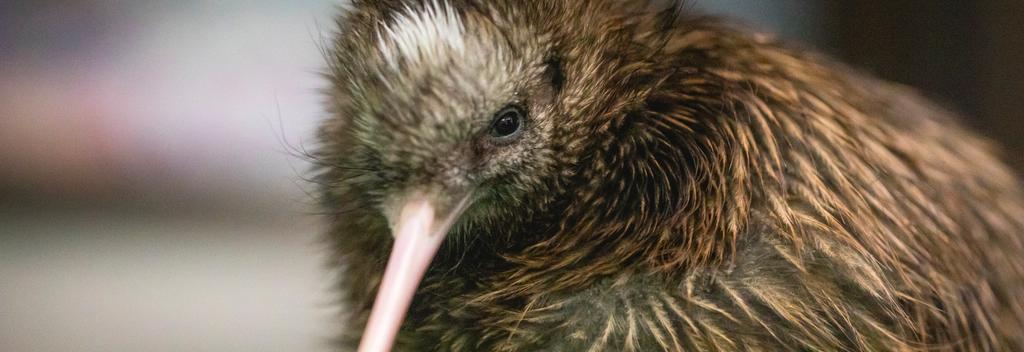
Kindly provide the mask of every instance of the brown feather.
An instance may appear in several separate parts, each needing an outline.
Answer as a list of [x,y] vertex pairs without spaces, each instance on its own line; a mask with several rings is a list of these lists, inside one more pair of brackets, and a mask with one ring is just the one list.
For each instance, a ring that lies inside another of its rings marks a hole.
[[[472,241],[449,239],[448,254],[437,258],[421,288],[400,337],[399,350],[602,351],[658,350],[757,351],[800,350],[840,351],[1024,351],[1024,200],[1018,180],[995,158],[987,142],[958,126],[957,117],[904,87],[876,79],[820,56],[711,19],[681,13],[676,9],[652,10],[646,1],[450,1],[479,32],[502,37],[518,50],[556,55],[565,69],[564,87],[554,94],[552,115],[558,117],[544,161],[516,178],[533,189],[493,212],[508,219],[507,223],[469,222],[467,232],[485,234]],[[322,129],[320,154],[323,203],[332,211],[330,237],[350,314],[348,344],[360,335],[391,239],[373,203],[374,194],[349,166],[380,167],[360,152],[352,116],[366,112],[355,87],[360,68],[372,67],[376,28],[407,1],[397,1],[361,1],[339,22],[340,34],[328,56],[332,88],[328,104],[335,115]]]

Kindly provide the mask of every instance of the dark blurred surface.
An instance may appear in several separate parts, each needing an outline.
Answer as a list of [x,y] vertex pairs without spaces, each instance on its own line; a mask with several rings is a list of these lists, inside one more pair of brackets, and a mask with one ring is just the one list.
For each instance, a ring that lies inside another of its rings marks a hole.
[[885,78],[916,87],[939,102],[964,113],[965,121],[972,128],[996,140],[1002,145],[1004,159],[1019,171],[1024,169],[1024,101],[1024,0],[950,1],[909,0],[905,1],[859,1],[827,1],[824,13],[828,20],[830,46],[839,57]]
[[[317,0],[141,0],[47,0],[39,1],[0,1],[0,351],[326,351],[331,329],[330,276],[321,266],[317,219],[301,175],[308,166],[292,149],[309,147],[315,124],[322,118],[319,44],[328,33],[337,2]],[[943,104],[964,112],[967,124],[1004,145],[1005,159],[1024,169],[1024,96],[1024,0],[946,1],[690,0],[699,10],[741,18],[752,26],[822,50],[883,77],[917,87]]]

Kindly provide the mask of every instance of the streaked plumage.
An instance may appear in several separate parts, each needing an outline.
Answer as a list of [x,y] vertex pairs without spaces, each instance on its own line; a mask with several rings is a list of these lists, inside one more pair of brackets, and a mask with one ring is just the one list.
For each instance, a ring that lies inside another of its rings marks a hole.
[[[829,59],[726,24],[653,2],[608,0],[576,1],[385,0],[356,2],[339,20],[340,31],[328,52],[331,119],[323,126],[317,160],[323,200],[331,221],[330,236],[350,324],[341,345],[351,349],[362,331],[392,241],[384,212],[395,191],[420,180],[484,189],[454,227],[422,283],[398,339],[397,351],[443,351],[1015,351],[1024,350],[1024,199],[1016,177],[994,158],[987,143],[958,126],[954,115],[905,87],[881,81]],[[510,100],[528,107],[530,119],[521,141],[507,147],[482,146],[475,135]]]

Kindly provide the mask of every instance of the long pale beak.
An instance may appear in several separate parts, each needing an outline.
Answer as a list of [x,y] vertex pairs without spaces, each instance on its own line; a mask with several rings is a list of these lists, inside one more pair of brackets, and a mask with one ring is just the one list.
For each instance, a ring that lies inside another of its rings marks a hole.
[[439,213],[438,202],[428,196],[416,195],[405,201],[392,225],[392,229],[395,239],[390,257],[365,330],[360,341],[358,352],[386,352],[391,350],[400,326],[404,319],[416,290],[433,258],[454,221],[465,208],[468,198],[464,198],[449,209],[444,209],[443,213]]

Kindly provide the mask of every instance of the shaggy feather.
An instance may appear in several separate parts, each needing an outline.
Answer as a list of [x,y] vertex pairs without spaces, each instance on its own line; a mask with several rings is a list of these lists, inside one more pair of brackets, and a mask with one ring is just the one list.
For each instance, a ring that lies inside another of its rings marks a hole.
[[[444,123],[471,124],[477,111],[491,111],[516,98],[530,105],[536,119],[529,146],[493,159],[507,172],[488,176],[498,186],[455,228],[424,281],[399,338],[398,350],[496,351],[781,351],[1024,351],[1024,245],[1024,198],[1016,178],[994,157],[987,143],[957,125],[955,116],[904,87],[884,82],[823,57],[723,23],[643,1],[359,1],[339,22],[340,32],[328,56],[332,118],[321,130],[319,178],[325,207],[332,212],[330,237],[350,322],[343,347],[357,341],[380,277],[391,238],[377,207],[387,189],[422,171],[416,167],[436,153],[459,155],[463,128],[450,125],[425,133],[423,112],[466,117]],[[399,56],[433,64],[396,66]],[[558,84],[534,83],[557,70]]]

